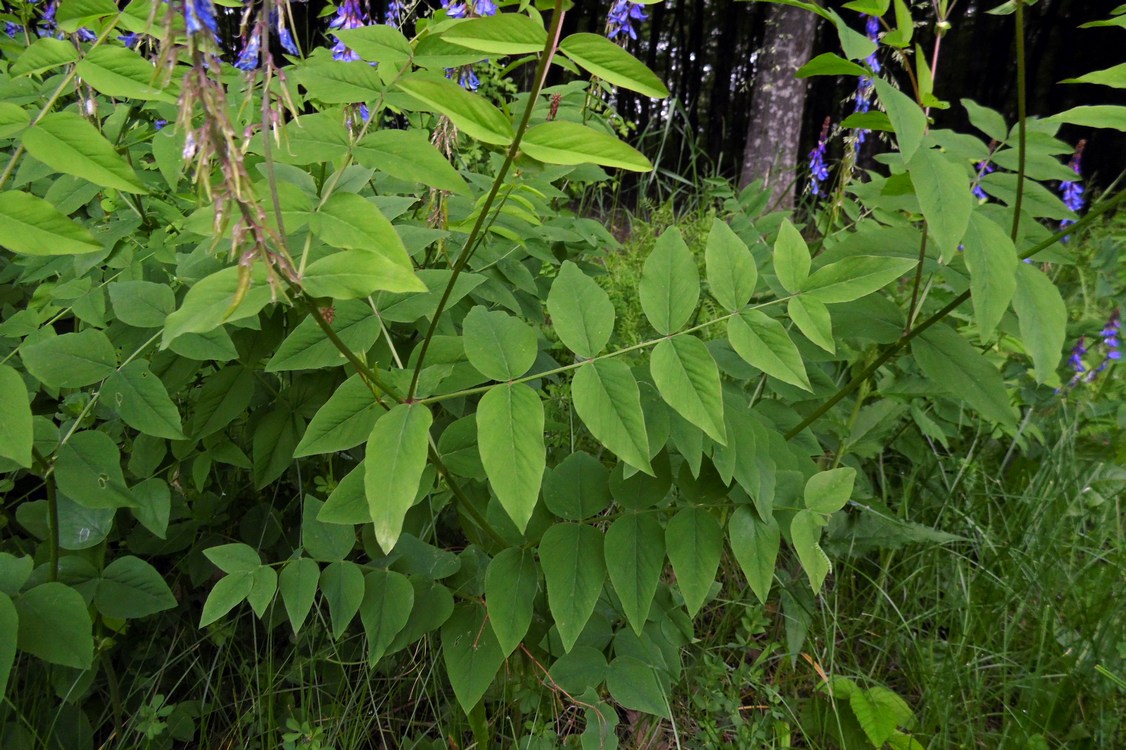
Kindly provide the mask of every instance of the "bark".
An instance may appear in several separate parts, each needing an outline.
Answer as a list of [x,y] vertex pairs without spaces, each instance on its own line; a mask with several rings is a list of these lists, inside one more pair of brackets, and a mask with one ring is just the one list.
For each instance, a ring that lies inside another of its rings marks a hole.
[[807,11],[790,6],[771,5],[767,17],[766,43],[760,54],[752,94],[750,121],[744,153],[740,184],[744,186],[761,177],[772,195],[772,202],[783,208],[791,208],[794,202],[795,170],[799,162],[799,151],[806,92],[806,81],[794,78],[795,71],[810,58],[816,30],[817,16]]

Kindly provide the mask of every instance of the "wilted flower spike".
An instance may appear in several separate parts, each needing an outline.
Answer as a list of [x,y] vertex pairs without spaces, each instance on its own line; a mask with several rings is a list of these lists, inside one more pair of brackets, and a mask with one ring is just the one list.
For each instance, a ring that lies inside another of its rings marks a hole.
[[816,196],[821,194],[821,185],[829,176],[829,171],[825,161],[825,156],[829,131],[831,124],[831,119],[826,117],[817,146],[810,154],[810,164],[811,178],[810,185],[811,193]]
[[631,39],[637,39],[637,34],[634,22],[639,24],[648,18],[642,6],[628,0],[616,0],[608,13],[607,37],[612,40],[624,34]]
[[214,38],[218,39],[218,31],[215,10],[211,0],[184,0],[184,12],[187,30],[190,35],[196,35],[206,30],[210,32]]

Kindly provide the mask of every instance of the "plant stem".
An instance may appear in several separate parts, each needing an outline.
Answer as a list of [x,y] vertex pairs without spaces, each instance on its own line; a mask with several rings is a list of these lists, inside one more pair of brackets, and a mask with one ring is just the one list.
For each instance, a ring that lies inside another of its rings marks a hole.
[[1016,195],[1013,207],[1014,212],[1011,233],[1011,238],[1016,242],[1019,232],[1020,220],[1023,201],[1026,164],[1027,119],[1026,68],[1024,41],[1024,0],[1015,0],[1015,37],[1017,72],[1018,134],[1018,162]]
[[919,303],[919,292],[921,285],[926,253],[927,239],[928,235],[927,230],[927,223],[924,221],[919,250],[918,257],[911,298],[906,324],[905,333],[909,333],[913,324],[917,313],[917,307]]

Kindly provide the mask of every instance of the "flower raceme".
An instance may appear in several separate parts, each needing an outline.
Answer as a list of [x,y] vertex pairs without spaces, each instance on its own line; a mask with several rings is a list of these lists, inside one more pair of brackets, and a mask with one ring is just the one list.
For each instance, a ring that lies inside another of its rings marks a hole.
[[825,158],[831,123],[831,119],[826,116],[817,146],[809,154],[809,165],[811,174],[810,183],[810,192],[816,196],[821,194],[821,185],[829,176],[829,172]]
[[642,6],[629,0],[616,0],[608,13],[607,32],[607,37],[612,40],[624,35],[632,39],[637,40],[637,32],[635,26],[646,20],[647,16]]

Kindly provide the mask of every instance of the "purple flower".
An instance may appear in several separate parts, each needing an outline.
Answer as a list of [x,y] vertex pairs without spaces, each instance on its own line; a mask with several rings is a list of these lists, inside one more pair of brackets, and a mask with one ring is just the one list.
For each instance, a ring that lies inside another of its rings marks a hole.
[[194,36],[206,30],[211,32],[213,38],[218,39],[217,21],[214,7],[211,0],[184,0],[184,12],[187,30],[189,35]]
[[450,2],[450,0],[442,0],[442,6],[447,12],[448,17],[453,18],[465,18],[467,15],[467,4],[464,2]]
[[17,35],[23,32],[23,26],[10,21],[5,23],[5,32],[9,37],[14,39]]
[[53,0],[45,6],[39,23],[36,30],[37,35],[41,37],[48,37],[53,36],[60,39],[63,36],[61,32],[56,33],[56,18],[57,4],[56,0]]
[[[862,114],[870,111],[871,99],[874,89],[874,85],[871,78],[867,76],[859,76],[857,89],[853,97],[855,104],[853,113]],[[878,45],[879,31],[879,20],[874,16],[867,16],[861,15],[866,18],[866,33],[869,39]],[[873,73],[879,73],[882,69],[875,51],[865,60]],[[855,147],[858,152],[870,131],[866,129],[857,129]]]
[[1099,365],[1088,373],[1085,378],[1086,382],[1092,382],[1098,374],[1107,369],[1111,362],[1121,360],[1120,341],[1120,327],[1121,323],[1118,310],[1115,310],[1100,333],[1101,344],[1105,349],[1105,354]]
[[1080,337],[1070,353],[1069,361],[1074,371],[1077,375],[1084,373],[1086,369],[1083,362],[1083,358],[1087,353],[1084,337]]
[[164,128],[167,124],[167,120],[163,119],[156,119],[153,124],[155,129],[159,131]]
[[995,167],[987,160],[983,160],[976,165],[976,176],[972,187],[972,191],[975,197],[982,201],[988,200],[989,196],[984,190],[980,183],[982,177],[995,171]]
[[118,36],[118,40],[122,42],[127,48],[131,48],[135,46],[139,40],[140,36],[137,32],[131,32]]
[[242,50],[234,64],[235,67],[244,71],[251,71],[257,68],[259,64],[260,52],[260,36],[256,26],[251,32],[249,37],[245,43]]
[[404,9],[401,4],[395,0],[389,0],[385,14],[384,21],[386,25],[397,27],[402,26]]
[[459,77],[459,84],[464,88],[471,91],[476,91],[480,83],[478,77],[475,73],[472,66],[466,66],[461,69],[461,73]]
[[[344,0],[338,8],[337,15],[330,24],[331,29],[350,29],[357,28],[367,25],[369,21],[366,13],[360,5],[359,0]],[[346,47],[343,41],[336,37],[336,42],[332,48],[334,60],[343,61],[355,61],[361,59],[355,52]]]
[[[1063,181],[1060,185],[1060,191],[1064,202],[1068,209],[1074,212],[1078,212],[1082,210],[1085,204],[1083,187],[1078,180],[1073,181]],[[1078,143],[1070,161],[1068,165],[1075,174],[1081,175],[1082,153],[1086,144],[1085,139],[1081,139]],[[1075,222],[1069,219],[1063,219],[1059,225],[1062,230]],[[1067,242],[1071,236],[1065,236],[1062,242]]]
[[494,0],[465,0],[456,2],[452,0],[441,0],[442,6],[447,12],[448,17],[453,18],[479,17],[496,15],[497,9]]
[[275,8],[270,15],[271,24],[275,27],[278,37],[279,42],[284,50],[290,54],[295,55],[299,55],[300,53],[290,30],[284,25],[282,17]]
[[829,176],[829,171],[825,161],[825,156],[831,120],[828,116],[825,120],[817,146],[809,155],[811,176],[810,185],[811,193],[816,196],[821,194],[821,185]]
[[612,40],[624,34],[631,39],[637,40],[637,34],[634,21],[638,25],[648,19],[642,6],[627,0],[615,0],[614,4],[608,14],[607,31],[607,37]]

